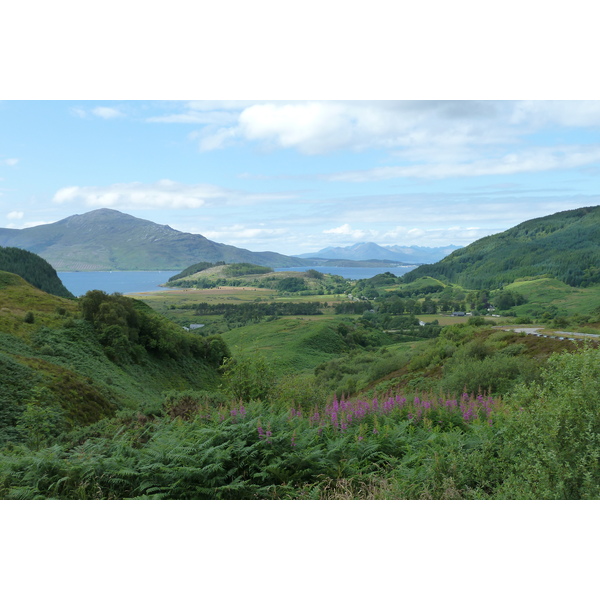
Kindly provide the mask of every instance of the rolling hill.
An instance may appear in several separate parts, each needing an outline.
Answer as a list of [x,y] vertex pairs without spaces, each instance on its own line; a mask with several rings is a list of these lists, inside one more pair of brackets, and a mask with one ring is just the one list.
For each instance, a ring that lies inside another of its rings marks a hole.
[[572,287],[584,287],[600,283],[600,206],[564,211],[524,222],[504,232],[483,238],[451,254],[435,264],[421,266],[403,276],[403,282],[408,283],[421,277],[428,276],[473,289],[494,289],[511,283],[520,278],[546,276],[555,278]]
[[180,270],[200,261],[215,262],[245,262],[274,267],[289,267],[311,265],[310,261],[283,255],[273,252],[255,252],[212,241],[201,235],[179,232],[166,225],[161,225],[110,209],[99,209],[80,215],[75,215],[54,223],[22,229],[0,229],[0,246],[12,246],[34,252],[48,261],[58,271],[128,270]]

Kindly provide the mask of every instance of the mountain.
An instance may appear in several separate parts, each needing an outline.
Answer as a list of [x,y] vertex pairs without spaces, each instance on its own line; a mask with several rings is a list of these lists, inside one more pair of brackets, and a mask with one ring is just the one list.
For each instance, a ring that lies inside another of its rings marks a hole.
[[6,248],[0,248],[0,271],[7,272],[18,275],[31,285],[47,293],[66,298],[74,298],[73,294],[66,289],[62,283],[55,270],[48,262],[39,256],[31,252],[19,248],[11,247]]
[[299,255],[300,258],[319,258],[361,260],[389,260],[412,264],[432,263],[440,260],[460,247],[455,245],[434,248],[415,246],[381,246],[372,242],[367,243],[359,243],[345,247],[327,247],[315,253],[310,253]]
[[527,221],[504,232],[483,238],[451,254],[435,264],[421,266],[403,276],[403,282],[408,283],[425,275],[473,289],[495,289],[521,278],[546,275],[554,277],[571,286],[578,287],[600,284],[600,206],[559,212],[552,215]]
[[99,209],[80,215],[75,215],[54,223],[19,230],[0,228],[0,246],[12,246],[33,252],[44,258],[56,269],[62,271],[127,270],[180,270],[199,262],[244,262],[273,267],[289,267],[312,265],[309,261],[272,252],[255,252],[212,241],[201,235],[179,232],[166,225],[160,225],[110,209]]

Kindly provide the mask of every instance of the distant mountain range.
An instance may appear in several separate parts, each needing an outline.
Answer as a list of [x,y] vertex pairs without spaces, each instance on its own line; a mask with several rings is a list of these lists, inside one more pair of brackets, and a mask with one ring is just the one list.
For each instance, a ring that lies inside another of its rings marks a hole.
[[547,216],[527,221],[503,232],[480,239],[461,249],[457,250],[437,263],[421,266],[404,275],[402,281],[408,283],[425,275],[472,289],[495,289],[513,282],[517,279],[544,276],[555,278],[573,287],[585,287],[600,284],[600,206],[595,206],[560,212]]
[[359,260],[386,260],[397,261],[409,264],[416,264],[435,263],[461,247],[453,245],[442,247],[398,246],[381,246],[372,242],[367,243],[359,243],[345,247],[327,247],[317,252],[299,255],[299,258],[313,258]]

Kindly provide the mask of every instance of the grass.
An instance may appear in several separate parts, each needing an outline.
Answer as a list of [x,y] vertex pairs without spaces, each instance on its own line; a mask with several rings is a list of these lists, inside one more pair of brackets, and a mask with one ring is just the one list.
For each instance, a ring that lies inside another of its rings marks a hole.
[[600,287],[594,286],[587,288],[573,288],[564,283],[552,278],[541,278],[532,280],[518,281],[506,286],[506,290],[518,292],[528,300],[527,304],[515,307],[514,312],[519,316],[524,316],[534,311],[544,312],[550,307],[557,307],[564,315],[583,314],[591,314],[600,307]]
[[247,356],[257,354],[266,358],[276,371],[281,374],[311,371],[320,363],[331,358],[334,353],[311,347],[308,342],[312,336],[319,334],[328,323],[334,323],[341,320],[329,317],[312,319],[312,317],[283,317],[272,321],[268,321],[231,330],[222,334],[233,355]]

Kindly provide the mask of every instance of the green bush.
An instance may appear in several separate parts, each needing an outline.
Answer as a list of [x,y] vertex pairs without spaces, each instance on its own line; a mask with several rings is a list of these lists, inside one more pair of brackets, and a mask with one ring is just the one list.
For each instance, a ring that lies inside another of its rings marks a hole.
[[521,386],[511,394],[509,400],[516,410],[508,434],[507,454],[513,461],[513,473],[504,486],[504,493],[509,497],[555,499],[587,499],[600,497],[600,350],[590,348],[571,354],[563,353],[551,357],[539,383]]
[[536,373],[535,364],[528,360],[518,356],[514,356],[498,353],[481,358],[473,356],[466,356],[458,350],[444,367],[443,376],[439,384],[444,391],[457,394],[465,391],[469,393],[489,392],[496,394],[505,394],[520,382],[532,380]]
[[222,368],[223,376],[223,387],[235,401],[249,402],[260,400],[267,400],[271,397],[275,381],[275,374],[263,357],[244,357],[239,359],[231,358],[226,358]]
[[33,450],[39,450],[42,446],[46,445],[65,429],[65,421],[64,412],[57,406],[53,402],[50,398],[51,394],[50,391],[44,388],[35,388],[33,396],[25,403],[24,409],[17,422],[16,428],[23,437],[28,446]]

